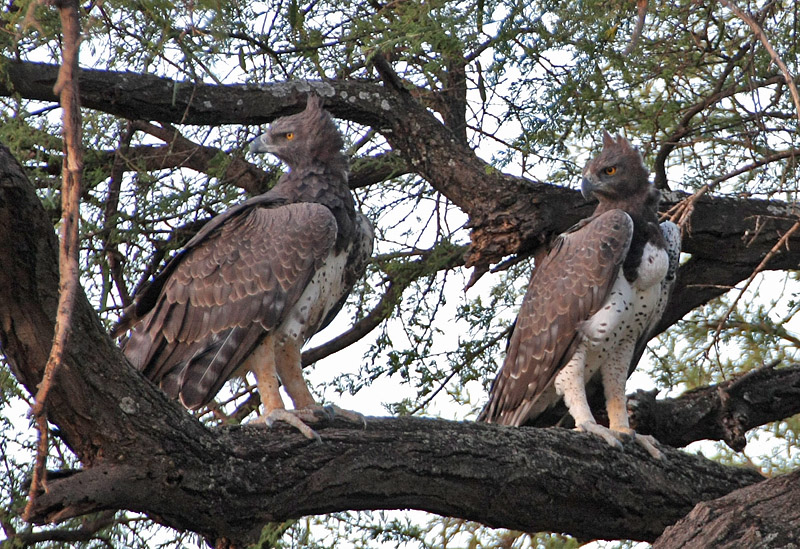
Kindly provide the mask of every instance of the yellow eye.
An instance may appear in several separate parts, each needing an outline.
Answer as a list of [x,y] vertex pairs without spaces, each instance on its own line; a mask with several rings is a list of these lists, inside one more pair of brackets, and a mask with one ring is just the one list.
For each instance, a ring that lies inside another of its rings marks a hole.
[[285,138],[290,141],[294,139],[294,133],[290,132],[288,132],[285,134]]
[[617,170],[616,166],[609,166],[605,168],[604,167],[603,172],[607,175],[613,175],[615,174]]

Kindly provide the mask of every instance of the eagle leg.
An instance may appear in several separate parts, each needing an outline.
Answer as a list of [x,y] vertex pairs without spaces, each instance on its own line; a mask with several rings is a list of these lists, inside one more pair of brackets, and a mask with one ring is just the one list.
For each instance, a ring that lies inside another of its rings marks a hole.
[[[356,412],[345,410],[332,405],[324,406],[317,404],[309,390],[302,373],[300,344],[292,339],[284,341],[277,340],[271,336],[267,336],[264,343],[258,348],[266,350],[260,354],[261,360],[253,364],[253,370],[256,375],[264,407],[264,416],[260,419],[270,427],[277,421],[282,421],[294,427],[310,439],[322,440],[319,436],[308,424],[329,423],[338,417],[361,426],[367,426],[364,416]],[[294,410],[285,410],[279,391],[281,383],[294,404]]]
[[[305,436],[310,439],[321,440],[319,435],[307,425],[303,421],[296,412],[286,410],[279,391],[280,383],[278,377],[276,362],[275,342],[273,337],[268,335],[247,360],[245,366],[255,374],[263,407],[263,414],[254,422],[263,422],[269,427],[273,426],[276,421],[282,421],[296,428]],[[303,381],[304,388],[313,404],[313,401]]]
[[633,353],[633,347],[626,347],[619,350],[617,356],[613,356],[601,367],[601,371],[609,423],[609,431],[620,440],[632,438],[648,452],[654,458],[663,460],[665,455],[656,448],[657,441],[654,437],[647,435],[639,435],[630,427],[627,406],[627,397],[625,391],[628,365]]
[[294,405],[295,410],[317,405],[302,374],[302,365],[300,347],[300,343],[294,340],[289,339],[281,343],[276,341],[274,353],[277,375]]
[[601,373],[605,399],[609,422],[609,427],[612,431],[625,432],[630,432],[627,404],[627,397],[625,391],[628,373],[628,367],[633,351],[632,345],[627,344],[611,354],[601,367]]
[[594,433],[604,437],[612,446],[616,444],[608,439],[605,435],[598,432],[591,426],[598,426],[589,406],[586,394],[585,380],[586,351],[584,345],[579,345],[569,362],[557,373],[554,383],[557,394],[562,395],[565,404],[576,425],[576,429]]
[[295,409],[293,412],[307,422],[314,423],[321,421],[333,422],[334,418],[339,417],[357,425],[366,427],[366,421],[363,415],[353,411],[345,410],[333,405],[322,406],[316,403],[302,374],[302,364],[300,347],[302,343],[289,339],[282,344],[275,344],[275,362],[278,376],[286,391],[292,400]]
[[607,407],[609,414],[611,428],[599,425],[592,414],[586,395],[585,386],[585,348],[580,345],[568,363],[556,376],[554,384],[558,394],[562,395],[565,403],[576,424],[576,430],[591,433],[604,439],[610,446],[621,449],[623,441],[632,437],[655,458],[663,460],[663,455],[655,446],[655,438],[644,435],[638,435],[629,427],[624,388],[625,382],[623,376],[620,388],[619,376],[615,374],[615,369],[604,368],[602,371]]

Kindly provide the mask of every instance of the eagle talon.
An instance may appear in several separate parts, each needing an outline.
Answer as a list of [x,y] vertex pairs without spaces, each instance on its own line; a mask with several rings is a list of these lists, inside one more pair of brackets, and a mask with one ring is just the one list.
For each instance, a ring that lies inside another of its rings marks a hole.
[[272,428],[276,421],[281,421],[286,423],[300,431],[306,438],[321,442],[321,438],[319,434],[306,424],[298,415],[296,410],[287,410],[279,408],[271,411],[266,416],[262,416],[256,419],[255,422],[263,422],[267,427]]
[[619,449],[623,449],[623,444],[631,440],[637,443],[649,453],[654,458],[662,461],[666,459],[664,455],[656,446],[658,442],[655,438],[649,435],[638,434],[634,430],[629,428],[617,430],[608,428],[604,426],[594,423],[584,422],[574,429],[578,431],[591,433],[602,438],[611,446]]
[[335,418],[340,418],[348,422],[359,426],[364,429],[366,429],[367,423],[365,416],[358,412],[347,410],[331,404],[326,406],[325,409],[330,411],[331,415],[331,421]]
[[654,458],[662,461],[666,461],[666,457],[657,447],[658,441],[653,436],[638,434],[632,431],[633,436],[635,441],[641,446]]
[[620,450],[624,447],[620,435],[624,435],[624,433],[616,432],[596,423],[585,422],[576,426],[575,430],[582,432],[590,433],[603,439],[611,446]]
[[663,453],[655,446],[660,443],[651,435],[638,434],[635,430],[628,427],[611,429],[611,432],[620,434],[620,441],[622,436],[624,436],[626,440],[631,439],[633,440],[642,447],[653,457],[661,460],[665,460]]

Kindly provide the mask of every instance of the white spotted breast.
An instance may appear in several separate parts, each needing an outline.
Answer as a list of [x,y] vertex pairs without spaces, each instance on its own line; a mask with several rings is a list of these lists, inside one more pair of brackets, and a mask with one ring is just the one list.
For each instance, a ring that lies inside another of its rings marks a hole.
[[340,301],[348,289],[344,280],[344,275],[349,253],[345,250],[338,254],[329,256],[321,267],[316,271],[295,305],[289,313],[286,319],[277,329],[276,337],[281,340],[291,339],[303,343],[315,333],[326,316]]

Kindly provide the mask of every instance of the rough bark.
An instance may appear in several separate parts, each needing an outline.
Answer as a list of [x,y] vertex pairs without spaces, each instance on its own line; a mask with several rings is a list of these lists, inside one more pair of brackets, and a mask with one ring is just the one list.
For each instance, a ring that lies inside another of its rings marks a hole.
[[677,448],[698,440],[724,440],[733,450],[742,451],[746,444],[745,435],[750,429],[800,413],[800,366],[776,369],[770,366],[755,370],[733,380],[685,393],[677,398],[656,399],[654,392],[640,391],[629,397],[628,404],[632,423],[637,431],[655,436],[661,442]]
[[702,458],[667,449],[665,462],[655,461],[633,442],[620,452],[595,437],[560,429],[521,429],[405,417],[396,419],[368,418],[366,429],[342,428],[319,429],[323,441],[318,444],[284,428],[270,433],[264,427],[246,426],[215,430],[203,439],[175,441],[168,456],[148,457],[139,448],[66,478],[49,482],[49,492],[37,497],[37,519],[52,520],[104,509],[126,508],[156,515],[161,522],[207,535],[245,542],[255,540],[264,523],[347,509],[418,509],[477,521],[488,525],[526,531],[554,530],[585,538],[654,540],[666,526],[684,516],[699,501],[712,499],[762,479],[753,471],[720,466]]
[[749,548],[794,549],[800,547],[798,536],[800,529],[800,470],[790,474],[772,479],[737,491],[716,500],[698,504],[690,514],[673,526],[667,528],[654,544],[652,549],[704,549],[708,548],[723,549]]
[[[666,449],[667,461],[657,462],[631,442],[621,452],[590,436],[564,430],[520,429],[408,418],[370,420],[366,430],[322,429],[323,443],[313,444],[292,430],[280,429],[268,433],[255,425],[209,431],[128,366],[99,323],[86,298],[80,295],[76,303],[71,341],[51,392],[50,419],[87,469],[48,483],[48,491],[39,495],[32,514],[38,521],[51,521],[97,510],[122,508],[145,512],[161,523],[240,543],[252,541],[265,521],[292,519],[306,514],[351,509],[386,508],[417,508],[516,529],[565,531],[580,537],[654,539],[667,525],[684,515],[699,501],[712,499],[761,479],[752,471],[721,466],[705,459]],[[34,392],[46,359],[55,316],[57,281],[55,236],[45,212],[8,149],[0,148],[0,240],[10,259],[0,274],[0,343],[19,380]]]

